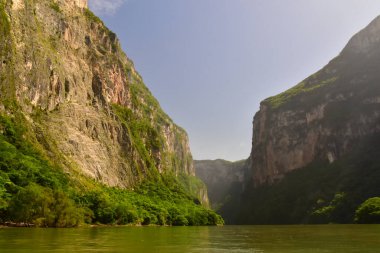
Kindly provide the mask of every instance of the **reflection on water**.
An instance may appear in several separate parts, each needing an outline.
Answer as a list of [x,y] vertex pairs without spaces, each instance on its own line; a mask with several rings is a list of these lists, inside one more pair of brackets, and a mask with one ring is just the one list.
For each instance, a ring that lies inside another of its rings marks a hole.
[[192,252],[196,253],[213,252],[288,253],[323,253],[380,252],[380,225],[325,225],[323,226],[235,226],[213,227],[106,227],[71,229],[44,229],[22,228],[6,228],[0,229],[0,252],[114,252],[178,252],[183,253]]

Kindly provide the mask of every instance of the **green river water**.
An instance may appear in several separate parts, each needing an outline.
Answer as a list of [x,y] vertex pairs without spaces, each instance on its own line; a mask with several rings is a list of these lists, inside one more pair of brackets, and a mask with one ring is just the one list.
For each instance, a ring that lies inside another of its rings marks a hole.
[[181,253],[192,252],[223,252],[282,253],[323,253],[380,252],[380,225],[338,225],[298,226],[234,226],[212,227],[107,227],[64,229],[0,228],[0,253],[13,252],[134,252],[138,253],[153,252],[177,252]]

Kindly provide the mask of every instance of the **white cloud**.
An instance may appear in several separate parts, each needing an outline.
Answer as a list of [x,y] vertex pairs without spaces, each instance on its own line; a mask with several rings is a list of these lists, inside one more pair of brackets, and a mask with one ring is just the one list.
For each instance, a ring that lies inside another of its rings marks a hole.
[[120,6],[124,4],[123,3],[127,1],[128,0],[89,0],[89,5],[92,10],[97,13],[102,13],[111,15],[115,13]]

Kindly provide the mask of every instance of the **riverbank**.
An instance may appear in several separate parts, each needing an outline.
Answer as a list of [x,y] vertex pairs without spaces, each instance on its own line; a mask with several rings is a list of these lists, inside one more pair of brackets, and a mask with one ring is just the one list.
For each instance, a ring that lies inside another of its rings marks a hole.
[[0,228],[7,227],[36,227],[36,225],[32,223],[26,223],[22,222],[18,223],[14,222],[3,222],[5,223],[0,223]]

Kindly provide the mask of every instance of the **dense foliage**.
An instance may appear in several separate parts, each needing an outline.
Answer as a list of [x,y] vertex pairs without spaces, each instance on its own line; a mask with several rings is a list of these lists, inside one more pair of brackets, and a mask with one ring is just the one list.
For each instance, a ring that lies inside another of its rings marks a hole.
[[373,197],[375,198],[370,198],[360,205],[356,211],[355,216],[355,221],[358,223],[365,223],[363,224],[372,223],[380,223],[380,197]]
[[181,182],[173,174],[160,175],[145,181],[133,190],[127,190],[106,187],[83,177],[74,179],[69,175],[65,174],[59,166],[49,161],[32,137],[26,126],[25,120],[20,114],[10,115],[0,115],[0,222],[10,221],[32,223],[38,226],[70,227],[82,224],[139,224],[148,225],[152,224],[163,225],[214,225],[223,223],[221,217],[200,205],[200,201],[187,191],[184,186],[186,175],[181,176]]
[[[267,185],[256,188],[247,189],[241,201],[241,212],[232,213],[235,222],[246,224],[286,224],[309,223],[353,223],[355,219],[355,211],[362,202],[371,197],[380,196],[380,191],[378,184],[380,177],[380,136],[375,135],[358,142],[354,150],[345,156],[331,164],[327,162],[316,162],[306,167],[287,174],[280,182],[273,185]],[[356,213],[357,222],[364,222],[365,212],[370,212],[368,208],[376,203],[372,201],[362,205]],[[373,215],[372,222],[376,219]]]

